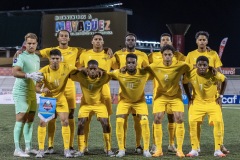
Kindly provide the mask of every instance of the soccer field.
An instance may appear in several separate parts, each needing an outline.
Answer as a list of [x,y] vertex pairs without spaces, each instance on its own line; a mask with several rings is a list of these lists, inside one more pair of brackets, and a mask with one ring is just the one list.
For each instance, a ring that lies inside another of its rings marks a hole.
[[[225,124],[225,136],[224,143],[231,153],[224,159],[236,160],[240,160],[240,122],[238,118],[240,111],[240,107],[232,106],[223,106],[223,113]],[[0,160],[21,159],[13,157],[14,146],[13,137],[13,131],[15,120],[15,113],[13,105],[2,105],[1,103],[0,108],[1,117],[0,130]],[[101,126],[99,122],[94,118],[91,123],[91,129],[89,139],[89,148],[90,154],[84,156],[84,159],[118,159],[113,157],[106,157],[103,151],[103,139]],[[207,160],[218,159],[213,156],[214,149],[213,136],[213,127],[208,126],[206,118],[202,126],[201,151],[200,156],[195,159]],[[129,121],[127,137],[127,146],[126,155],[123,159],[146,159],[141,155],[137,155],[133,153],[135,148],[135,135],[133,127],[133,120],[131,114],[129,117]],[[63,146],[61,132],[61,127],[58,119],[57,124],[57,129],[55,139],[55,144],[54,148],[57,152],[57,154],[51,155],[46,155],[44,159],[65,159],[63,156]],[[165,115],[163,126],[163,148],[164,156],[160,159],[179,159],[175,155],[167,153],[168,140],[167,125],[167,118]],[[187,121],[187,112],[185,112],[185,130],[186,130],[184,143],[183,150],[185,154],[189,152],[191,148],[189,137],[189,129]],[[117,151],[117,144],[115,130],[115,122],[116,116],[112,114],[111,118],[112,130],[112,143],[113,151]],[[37,148],[37,126],[40,119],[36,116],[34,125],[33,140],[33,148]],[[153,120],[153,116],[151,113],[153,107],[149,104],[149,109],[150,117],[149,115],[150,128]],[[77,139],[75,134],[75,149],[77,149]],[[31,157],[26,159],[36,159],[33,154]],[[22,138],[21,144],[24,150],[24,143]],[[46,138],[45,148],[47,148],[47,140]],[[116,105],[113,105],[114,112],[116,108]],[[77,108],[75,114],[77,117]],[[190,159],[189,157],[184,159]],[[151,140],[152,142],[152,135]]]

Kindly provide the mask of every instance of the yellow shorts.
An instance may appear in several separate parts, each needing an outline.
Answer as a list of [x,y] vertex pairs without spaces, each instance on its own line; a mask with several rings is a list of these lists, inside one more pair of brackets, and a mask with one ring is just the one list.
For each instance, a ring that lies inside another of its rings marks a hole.
[[215,102],[195,102],[195,100],[191,106],[190,105],[189,112],[189,121],[202,121],[204,116],[207,114],[208,116],[210,121],[215,121],[222,122],[222,116],[221,107]]
[[57,102],[56,110],[57,114],[59,112],[65,112],[69,113],[69,110],[67,101],[65,96],[60,96],[62,97],[58,97]]
[[76,89],[74,81],[73,81],[70,79],[68,79],[65,89],[64,94],[67,100],[68,105],[69,109],[75,109],[76,107]]
[[80,105],[80,108],[78,114],[78,118],[82,118],[89,117],[89,114],[93,112],[98,116],[96,117],[104,118],[108,118],[108,114],[107,107],[102,103],[99,104],[91,105],[86,104],[82,105]]
[[164,112],[165,110],[168,114],[172,114],[172,112],[184,112],[184,105],[181,98],[168,99],[159,97],[160,98],[156,98],[154,101],[153,109],[153,113]]
[[136,114],[147,115],[148,115],[148,109],[147,105],[145,101],[136,103],[132,103],[124,102],[122,99],[118,104],[117,108],[116,115],[127,114],[129,113],[129,111],[131,108],[135,110],[136,112]]
[[[106,105],[109,116],[110,115],[113,113],[112,108],[112,104],[111,95],[109,83],[105,84],[104,83],[102,90],[102,97],[101,102],[105,104]],[[105,100],[109,101],[109,103],[107,104],[104,103],[107,102]]]

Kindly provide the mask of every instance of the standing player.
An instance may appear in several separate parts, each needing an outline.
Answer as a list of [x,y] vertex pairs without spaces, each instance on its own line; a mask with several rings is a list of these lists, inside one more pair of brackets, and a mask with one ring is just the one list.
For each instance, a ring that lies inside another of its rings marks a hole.
[[[168,126],[169,140],[168,151],[171,152],[175,152],[177,151],[175,145],[174,146],[175,133],[176,125],[175,125],[173,113],[168,110],[166,110],[167,115],[168,119]],[[160,37],[160,46],[161,48],[166,45],[172,45],[171,35],[167,33],[163,33]],[[149,57],[149,63],[157,63],[161,61],[162,61],[162,54],[159,50],[159,52],[154,52],[149,54],[148,59]],[[173,60],[184,61],[186,57],[181,53],[175,50]],[[158,83],[156,79],[154,79],[153,84],[153,99],[155,99],[157,93],[156,92],[158,87]],[[151,150],[152,153],[155,153],[156,149],[154,133],[153,135],[153,144]],[[154,132],[154,124],[153,126],[153,134]]]
[[[210,117],[214,124],[214,133],[215,149],[214,156],[223,157],[227,156],[220,151],[222,132],[221,127],[222,117],[221,106],[220,106],[222,99],[227,83],[226,77],[222,74],[214,69],[209,67],[209,59],[205,56],[199,56],[196,61],[196,67],[198,67],[185,75],[184,83],[184,87],[189,100],[189,115],[190,135],[192,147],[192,151],[186,155],[190,157],[198,156],[198,150],[197,152],[199,141],[197,135],[197,122],[203,118],[206,113]],[[221,89],[219,93],[221,95],[218,97],[216,97],[218,91],[217,90],[218,86],[217,85],[220,80],[221,84]],[[193,90],[191,96],[188,86],[187,82],[190,82]]]
[[[131,33],[128,33],[125,38],[125,42],[126,50],[120,50],[116,52],[115,53],[112,59],[112,68],[114,69],[118,69],[123,67],[126,66],[126,56],[129,52],[130,53],[136,54],[138,59],[137,64],[137,68],[140,68],[145,67],[149,65],[147,54],[138,50],[135,49],[136,45],[137,38],[135,34]],[[134,121],[134,125],[136,140],[136,147],[135,152],[140,153],[142,153],[143,150],[141,146],[141,137],[142,139],[141,130],[141,126],[139,118],[136,115],[134,108],[130,108],[130,113],[132,112],[133,117]],[[125,119],[124,127],[124,131],[125,135],[124,136],[124,145],[126,141],[127,127],[128,114]],[[126,147],[125,144],[124,147]],[[119,101],[121,100],[120,98]]]
[[[65,63],[61,63],[62,59],[61,58],[62,56],[60,50],[56,49],[54,49],[50,51],[50,65],[44,66],[40,71],[44,76],[43,82],[37,83],[36,86],[36,90],[38,93],[42,93],[42,96],[47,97],[52,97],[57,99],[56,108],[56,113],[59,117],[61,121],[62,127],[62,134],[64,146],[64,156],[67,158],[73,157],[69,150],[70,148],[70,130],[68,118],[69,116],[69,110],[67,100],[64,93],[65,88],[67,84],[69,75],[70,73],[75,71],[76,67]],[[35,157],[40,158],[44,157],[44,148],[46,133],[46,127],[47,123],[40,119],[40,123],[38,127],[38,138],[39,152]]]
[[157,80],[159,85],[156,96],[154,100],[153,110],[154,118],[154,131],[155,143],[158,150],[152,155],[155,157],[159,157],[163,155],[162,148],[162,134],[163,136],[162,127],[162,122],[165,112],[166,108],[171,111],[174,115],[176,126],[177,153],[175,154],[179,157],[185,157],[182,150],[182,147],[184,139],[185,130],[183,120],[184,110],[184,106],[182,100],[182,92],[179,83],[182,75],[192,69],[192,67],[184,62],[178,61],[174,61],[172,60],[175,50],[171,45],[167,45],[162,47],[161,51],[163,60],[158,63],[153,63],[148,67],[154,75]]
[[[14,139],[15,147],[14,156],[23,157],[30,157],[28,154],[32,152],[31,147],[33,127],[33,123],[37,105],[35,89],[35,85],[34,81],[39,81],[43,78],[41,74],[37,72],[40,68],[40,59],[35,53],[38,44],[37,41],[37,36],[33,33],[29,33],[25,35],[26,49],[18,58],[14,59],[13,68],[13,74],[16,79],[13,88],[13,97],[15,105],[16,119],[14,130]],[[20,145],[20,139],[23,132],[25,143],[25,152],[22,151]]]
[[80,83],[83,95],[81,102],[81,103],[78,116],[78,146],[79,152],[75,153],[75,157],[82,156],[84,156],[84,151],[86,147],[85,144],[85,139],[84,127],[89,117],[92,112],[96,113],[98,119],[102,125],[103,130],[103,134],[107,155],[111,156],[112,154],[111,147],[110,128],[110,124],[108,112],[106,105],[101,102],[102,94],[102,90],[104,85],[109,82],[110,78],[106,73],[99,77],[98,74],[99,70],[98,66],[98,62],[95,60],[89,60],[87,66],[86,72],[80,72],[73,75],[71,75],[71,79]]
[[147,71],[137,68],[137,60],[138,58],[136,54],[130,53],[126,55],[126,73],[121,73],[120,70],[116,70],[110,73],[109,73],[113,78],[118,80],[120,85],[121,90],[119,96],[120,96],[120,100],[117,107],[117,111],[116,116],[117,116],[116,125],[116,133],[119,149],[119,151],[116,157],[121,157],[125,156],[125,141],[124,137],[125,135],[124,126],[125,120],[128,115],[129,110],[133,108],[135,110],[136,116],[140,121],[140,125],[143,139],[143,144],[144,149],[143,154],[144,157],[152,157],[149,151],[150,133],[148,117],[148,109],[144,95],[144,91],[145,85],[147,81],[150,77],[150,75]]
[[[85,50],[81,48],[71,47],[68,44],[70,40],[70,35],[69,31],[65,30],[62,30],[57,33],[57,39],[59,43],[59,46],[50,48],[46,48],[39,51],[40,58],[41,57],[50,59],[50,51],[54,49],[59,49],[62,55],[62,62],[69,65],[70,66],[74,67],[76,65],[76,61],[80,58],[80,54]],[[70,79],[69,79],[65,88],[64,93],[65,97],[66,97],[69,109],[69,119],[70,133],[71,131],[70,138],[70,150],[72,154],[76,151],[73,149],[74,142],[75,124],[74,115],[74,111],[76,107],[76,90],[75,83]],[[53,147],[54,145],[54,137],[56,129],[56,119],[52,119],[48,124],[48,148],[45,152],[45,154],[50,154],[54,153]]]
[[[89,60],[94,60],[98,61],[98,67],[102,69],[107,72],[109,72],[111,68],[111,57],[108,55],[104,53],[104,49],[103,48],[104,42],[103,35],[99,33],[95,33],[92,37],[92,41],[91,42],[93,46],[93,49],[87,51],[82,53],[80,57],[80,61],[79,62],[78,67],[86,67]],[[110,123],[110,116],[112,113],[112,104],[111,99],[110,88],[109,83],[108,83],[104,85],[102,91],[102,103],[106,105],[108,111],[109,121]],[[90,123],[92,115],[93,114],[90,114],[87,122],[86,122],[84,130],[86,146],[85,152],[89,151],[88,150],[88,138],[90,127]],[[105,152],[106,152],[110,155],[114,154],[112,152],[107,150],[106,145],[105,148]],[[111,132],[111,125],[110,127],[110,134]],[[110,137],[110,142],[111,140],[111,135]]]
[[[209,60],[209,66],[216,68],[219,72],[221,71],[220,68],[222,65],[222,63],[216,51],[210,50],[210,52],[207,48],[207,47],[209,36],[208,32],[204,31],[200,31],[195,34],[196,42],[196,43],[198,47],[197,49],[188,53],[186,60],[187,63],[191,64],[196,65],[196,59],[200,56],[206,56]],[[221,126],[223,135],[221,144],[222,144],[221,148],[222,152],[226,154],[230,152],[225,148],[223,144],[224,132],[224,123],[222,119]],[[198,121],[197,133],[199,141],[200,141],[201,124],[202,122],[201,120],[199,123]],[[200,142],[199,145],[198,151],[200,151]],[[211,119],[209,119],[209,122],[211,122]],[[220,89],[219,87],[218,90]]]

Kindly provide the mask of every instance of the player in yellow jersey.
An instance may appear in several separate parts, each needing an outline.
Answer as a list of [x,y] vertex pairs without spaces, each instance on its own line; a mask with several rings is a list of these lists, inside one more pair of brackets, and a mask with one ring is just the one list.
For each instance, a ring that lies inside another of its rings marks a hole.
[[101,102],[102,94],[102,90],[104,85],[109,82],[110,78],[110,76],[105,73],[100,77],[99,78],[97,74],[99,70],[98,65],[99,65],[97,61],[95,60],[89,60],[86,66],[87,66],[86,72],[79,72],[75,75],[71,75],[71,79],[80,83],[83,95],[78,115],[78,146],[79,150],[76,154],[75,152],[75,157],[84,156],[84,151],[86,147],[85,144],[85,138],[84,127],[87,122],[89,117],[91,113],[92,112],[96,113],[97,116],[99,121],[101,122],[103,130],[104,143],[106,148],[106,152],[108,156],[112,156],[113,152],[111,151],[110,124],[109,117],[109,113],[105,104]]
[[[79,59],[80,55],[86,49],[74,47],[70,47],[68,44],[70,40],[70,35],[69,31],[65,30],[62,30],[57,33],[57,39],[59,43],[59,46],[55,47],[47,48],[40,50],[39,53],[40,57],[45,58],[49,58],[50,60],[50,51],[54,49],[57,49],[61,51],[62,55],[62,62],[74,67],[76,65],[76,61]],[[74,111],[76,107],[76,90],[75,83],[70,79],[69,79],[66,86],[64,93],[68,103],[69,111],[69,124],[71,132],[70,145],[70,149],[71,153],[74,153],[75,151],[73,148],[74,143],[75,125],[74,115]],[[54,153],[53,147],[54,145],[54,138],[56,127],[56,119],[52,119],[48,124],[48,148],[45,152],[45,154],[50,154]]]
[[[174,143],[175,137],[175,126],[174,117],[171,111],[170,113],[169,110],[166,110],[167,115],[168,119],[168,126],[169,140],[168,151],[171,152],[175,152],[177,151]],[[172,45],[171,35],[167,33],[163,33],[160,37],[160,46],[161,48],[166,45]],[[153,52],[148,55],[150,65],[152,63],[157,63],[161,61],[162,61],[162,54],[159,50],[159,52]],[[185,61],[185,59],[186,57],[181,53],[175,50],[173,59],[176,60],[181,61]],[[153,99],[155,99],[157,93],[156,92],[158,87],[158,83],[156,79],[154,79],[153,84]],[[153,126],[153,144],[150,152],[155,154],[156,148],[154,134],[154,124]]]
[[[227,80],[225,76],[211,67],[209,67],[209,59],[205,56],[199,56],[196,61],[196,66],[197,68],[186,74],[184,78],[184,87],[189,100],[189,118],[190,134],[192,150],[186,155],[190,157],[198,156],[199,154],[197,150],[199,146],[198,147],[199,142],[197,136],[197,122],[202,119],[202,118],[206,113],[210,117],[214,124],[214,133],[215,149],[214,156],[225,157],[226,155],[222,153],[220,149],[221,145],[222,133],[221,125],[222,119],[221,104],[223,95],[227,84]],[[217,85],[220,80],[221,84],[220,96],[216,97],[218,90],[218,85]],[[192,93],[191,95],[188,86],[188,82],[191,83]]]
[[[137,64],[137,68],[140,68],[145,67],[149,65],[147,54],[139,50],[135,49],[137,37],[136,35],[132,33],[128,33],[125,38],[125,43],[126,49],[124,50],[120,50],[115,52],[113,57],[112,60],[112,68],[115,69],[119,69],[125,66],[126,66],[126,55],[131,52],[131,53],[136,54],[138,59]],[[129,108],[132,109],[128,112],[130,113],[132,112],[133,117],[134,121],[134,125],[136,140],[136,147],[135,152],[138,153],[142,153],[143,150],[141,146],[141,137],[142,139],[141,130],[141,126],[139,118],[136,115],[134,108]],[[125,118],[124,129],[125,133],[124,138],[124,143],[126,142],[127,126],[128,122],[127,124],[128,117]]]
[[[57,102],[56,113],[59,117],[61,121],[62,127],[62,134],[64,146],[64,156],[67,158],[73,157],[69,149],[70,149],[69,145],[70,141],[70,130],[68,118],[69,114],[69,110],[67,100],[65,96],[64,91],[68,81],[69,74],[70,74],[75,71],[76,73],[76,67],[74,66],[69,65],[65,63],[60,63],[61,61],[61,53],[58,49],[54,49],[50,51],[50,65],[43,67],[40,71],[43,75],[44,77],[43,82],[39,83],[36,84],[36,90],[38,93],[42,93],[42,96],[47,97],[52,97],[57,98]],[[46,133],[46,127],[47,123],[44,121],[40,119],[40,123],[38,127],[38,139],[39,151],[36,157],[40,158],[44,157],[44,148]]]
[[[92,41],[91,42],[93,46],[93,49],[91,49],[81,54],[79,62],[78,67],[86,67],[89,60],[97,60],[98,62],[98,67],[106,71],[107,72],[109,72],[111,68],[111,57],[108,55],[104,53],[104,49],[103,48],[104,42],[103,35],[99,33],[95,33],[92,37]],[[109,122],[110,120],[110,116],[112,113],[112,104],[111,99],[110,88],[109,83],[108,83],[104,85],[102,91],[102,103],[106,105],[108,112],[109,118]],[[85,130],[84,130],[86,146],[85,152],[89,151],[88,150],[88,138],[90,127],[90,123],[92,115],[91,113],[85,125]],[[105,145],[105,152],[107,151],[106,148],[107,149]],[[111,127],[110,125],[110,129],[111,131]],[[110,135],[110,139],[111,141],[111,137]]]
[[162,148],[162,138],[163,134],[162,129],[162,121],[166,110],[170,110],[173,114],[175,119],[176,127],[176,131],[177,151],[176,155],[179,157],[184,157],[185,155],[183,154],[182,147],[184,139],[185,130],[183,120],[184,110],[184,106],[182,100],[182,92],[179,83],[182,75],[187,72],[191,70],[193,67],[185,62],[172,60],[174,53],[175,49],[170,45],[164,45],[161,49],[163,60],[157,63],[153,63],[148,67],[154,75],[157,80],[159,85],[153,106],[154,122],[154,132],[155,142],[157,150],[153,155],[154,157],[158,157],[163,155]]
[[119,94],[120,100],[117,107],[116,116],[117,117],[116,124],[116,133],[119,149],[119,151],[116,157],[121,157],[125,156],[125,140],[124,138],[125,134],[124,127],[125,119],[127,118],[130,109],[135,109],[136,117],[140,120],[140,124],[143,140],[143,144],[144,149],[143,154],[144,157],[152,157],[149,151],[150,133],[148,117],[148,109],[144,95],[144,91],[145,85],[148,79],[152,77],[150,73],[144,70],[137,68],[138,62],[137,63],[138,57],[136,54],[130,53],[126,55],[126,72],[122,74],[119,69],[109,73],[113,78],[118,80],[120,85],[121,90]]
[[[209,66],[216,68],[219,72],[221,71],[220,67],[222,66],[222,63],[216,51],[212,50],[208,50],[207,47],[209,36],[208,32],[204,31],[201,31],[197,32],[195,37],[196,39],[196,43],[198,47],[197,49],[188,53],[186,60],[187,63],[191,64],[196,65],[196,59],[200,56],[206,56],[209,60]],[[222,152],[226,154],[230,152],[225,148],[223,144],[224,132],[224,124],[223,119],[221,125],[222,125],[222,129],[223,135],[221,144],[222,144],[221,148]],[[198,122],[197,132],[199,141],[200,141],[201,123],[203,122]],[[211,119],[209,119],[209,124],[211,124]],[[200,144],[199,142],[199,147],[198,151],[200,151]],[[220,84],[219,85],[220,87]],[[220,88],[219,89],[220,91]]]

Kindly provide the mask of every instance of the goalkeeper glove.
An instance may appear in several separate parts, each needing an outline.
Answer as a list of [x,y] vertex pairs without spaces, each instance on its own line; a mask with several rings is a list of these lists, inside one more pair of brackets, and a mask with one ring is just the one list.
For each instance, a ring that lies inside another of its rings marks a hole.
[[40,72],[34,72],[32,73],[27,73],[25,74],[25,78],[29,78],[37,82],[38,82],[42,81],[43,77],[42,73]]

